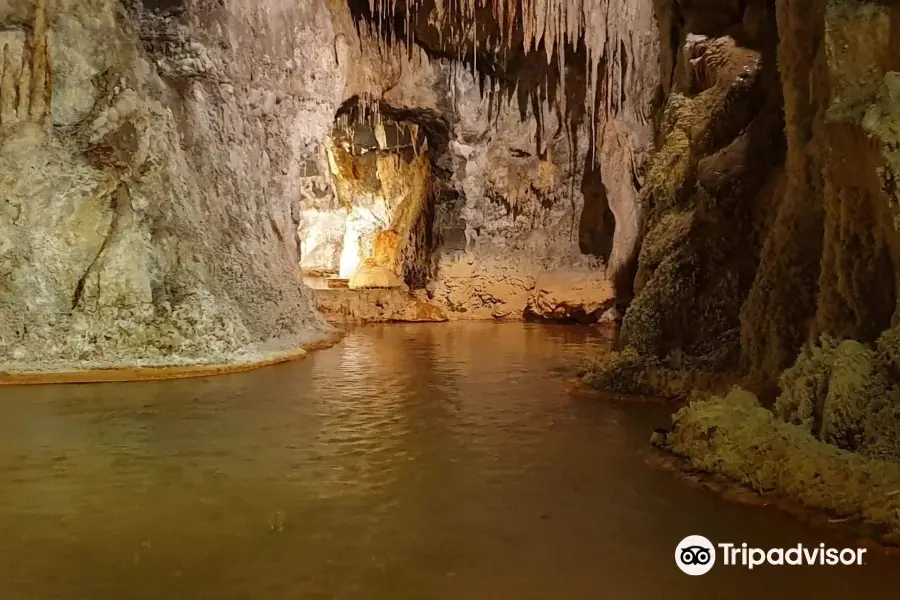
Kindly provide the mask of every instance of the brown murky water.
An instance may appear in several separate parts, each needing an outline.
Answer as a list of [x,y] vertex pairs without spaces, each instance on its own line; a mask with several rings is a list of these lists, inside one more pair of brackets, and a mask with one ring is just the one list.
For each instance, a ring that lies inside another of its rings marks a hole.
[[900,588],[900,558],[872,555],[865,567],[718,568],[694,579],[676,570],[673,548],[688,533],[768,547],[834,541],[778,512],[733,505],[644,466],[640,455],[652,427],[669,422],[664,407],[569,397],[561,380],[580,356],[603,344],[583,328],[473,323],[361,328],[338,346],[298,363],[215,379],[116,385],[0,389],[0,600],[84,600],[303,599],[307,598],[422,599],[696,600],[700,599],[853,598],[863,593],[891,596]]

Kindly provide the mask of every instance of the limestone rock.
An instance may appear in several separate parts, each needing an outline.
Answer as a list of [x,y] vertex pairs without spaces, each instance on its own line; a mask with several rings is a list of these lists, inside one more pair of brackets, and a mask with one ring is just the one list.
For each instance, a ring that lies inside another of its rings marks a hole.
[[527,306],[528,314],[535,317],[554,320],[573,320],[581,322],[597,322],[615,301],[615,289],[603,271],[570,272],[551,272],[538,277]]
[[365,264],[351,276],[348,283],[349,289],[380,288],[392,288],[408,290],[408,287],[397,273],[387,267],[373,264]]
[[[315,310],[310,293],[296,283],[298,252],[292,205],[298,191],[292,171],[309,147],[320,147],[335,109],[342,100],[345,82],[339,78],[309,88],[301,97],[284,91],[312,70],[333,71],[335,26],[344,27],[321,2],[298,5],[287,2],[276,12],[258,13],[245,1],[171,18],[149,11],[123,12],[117,0],[48,2],[46,38],[35,35],[34,48],[47,47],[43,60],[21,61],[29,67],[17,75],[16,123],[0,130],[0,176],[5,194],[0,216],[0,361],[6,370],[239,362],[322,337],[331,329]],[[0,5],[6,43],[21,54],[22,26],[36,16],[33,2],[20,2],[9,12]],[[1,76],[3,112],[10,114],[9,78]],[[296,35],[307,43],[291,46],[284,41]],[[308,67],[298,73],[293,61]],[[34,102],[24,92],[41,95]],[[58,127],[49,128],[48,114]]]
[[339,273],[341,255],[344,245],[346,226],[348,214],[346,209],[341,208],[332,210],[324,210],[312,209],[306,210],[301,214],[298,225],[298,234],[300,238],[300,266],[305,271]]
[[353,323],[404,322],[440,322],[447,321],[448,317],[440,307],[428,300],[400,290],[374,289],[361,289],[359,290],[315,290],[315,295],[318,309],[329,322],[340,324]]

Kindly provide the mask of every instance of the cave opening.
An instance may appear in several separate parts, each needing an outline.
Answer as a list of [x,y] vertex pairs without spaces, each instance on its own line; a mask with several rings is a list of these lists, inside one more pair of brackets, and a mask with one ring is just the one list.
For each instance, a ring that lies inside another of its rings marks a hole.
[[[353,96],[344,102],[336,112],[333,127],[324,144],[333,193],[334,211],[321,213],[321,223],[306,228],[301,243],[301,266],[306,284],[316,288],[385,289],[420,290],[425,288],[432,275],[432,255],[437,243],[434,225],[435,203],[442,193],[444,171],[437,160],[448,150],[449,125],[440,114],[433,110],[397,108],[387,103],[362,96]],[[330,228],[330,250],[325,257],[318,247],[324,237],[309,234]]]
[[608,263],[612,250],[615,231],[615,218],[609,204],[607,189],[599,174],[599,167],[588,159],[584,172],[581,189],[584,199],[584,203],[579,222],[579,249],[584,254],[600,258],[604,263]]

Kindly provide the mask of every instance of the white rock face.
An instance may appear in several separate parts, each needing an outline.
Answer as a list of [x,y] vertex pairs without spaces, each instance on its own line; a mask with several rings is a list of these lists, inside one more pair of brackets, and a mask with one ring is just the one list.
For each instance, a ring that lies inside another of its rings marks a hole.
[[367,207],[361,206],[354,206],[346,221],[343,242],[343,248],[340,258],[339,277],[346,279],[351,278],[361,266],[364,259],[373,255],[373,246],[376,233],[386,227],[387,221],[377,217],[374,212]]
[[[579,221],[585,201],[580,191],[588,133],[581,130],[581,144],[573,155],[570,140],[560,134],[546,142],[544,159],[536,155],[537,122],[530,110],[523,120],[515,102],[490,109],[487,97],[482,97],[472,73],[453,71],[456,106],[454,136],[449,148],[453,163],[452,185],[460,192],[460,201],[440,206],[436,217],[445,242],[438,252],[436,277],[431,290],[435,299],[457,318],[488,318],[519,317],[523,315],[536,278],[546,271],[562,267],[588,266],[594,262],[580,252],[578,239]],[[544,132],[558,131],[558,124],[554,115],[544,114]]]
[[305,271],[313,271],[333,273],[340,270],[342,252],[346,246],[345,239],[345,234],[348,224],[348,211],[342,208],[331,210],[324,210],[312,209],[302,211],[298,228],[298,233],[301,237],[301,268]]

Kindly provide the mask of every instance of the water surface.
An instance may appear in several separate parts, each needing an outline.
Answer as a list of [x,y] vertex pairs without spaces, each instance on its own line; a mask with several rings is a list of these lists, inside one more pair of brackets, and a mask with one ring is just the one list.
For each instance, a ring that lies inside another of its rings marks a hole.
[[0,389],[0,600],[141,600],[350,598],[395,600],[422,599],[696,600],[701,599],[856,598],[862,592],[892,596],[900,587],[900,560],[872,554],[866,567],[719,569],[695,579],[678,572],[673,560],[675,544],[689,533],[766,547],[835,541],[829,533],[809,528],[779,512],[734,505],[645,466],[642,457],[652,427],[669,424],[666,407],[570,396],[561,383],[583,354],[600,351],[605,342],[585,328],[515,324],[461,323],[375,326],[354,330],[339,346],[312,354],[308,360],[238,375],[184,381]]

